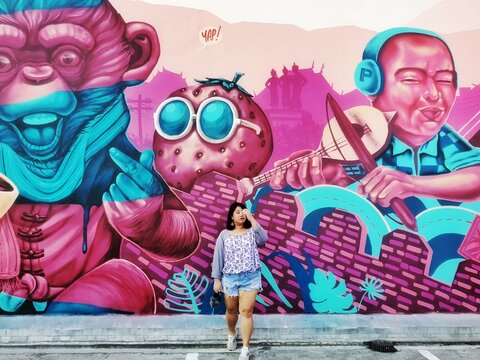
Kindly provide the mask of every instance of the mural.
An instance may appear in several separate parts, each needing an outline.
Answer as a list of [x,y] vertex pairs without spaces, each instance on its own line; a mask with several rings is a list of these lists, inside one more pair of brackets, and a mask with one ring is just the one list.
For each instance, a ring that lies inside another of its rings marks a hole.
[[111,311],[134,313],[154,313],[156,306],[154,290],[146,275],[137,265],[117,257],[122,239],[134,242],[157,257],[158,261],[184,258],[195,250],[199,241],[198,229],[193,218],[152,168],[153,154],[150,150],[140,154],[125,136],[130,117],[123,93],[126,86],[145,80],[157,62],[160,50],[156,32],[152,27],[141,23],[125,23],[108,1],[16,1],[3,3],[1,10],[1,80],[0,101],[2,166],[0,170],[19,191],[19,196],[2,221],[2,244],[1,309],[6,312],[29,311],[96,313]]
[[[292,51],[287,60],[258,54],[258,62],[235,34],[234,26],[218,19],[205,24],[199,11],[189,10],[183,21],[196,24],[194,35],[176,30],[174,43],[163,28],[146,17],[125,21],[129,2],[93,0],[19,0],[0,3],[0,190],[0,310],[2,314],[60,313],[75,314],[126,313],[130,314],[221,313],[226,309],[209,305],[214,283],[210,276],[214,246],[231,202],[245,201],[270,237],[265,247],[261,249],[263,291],[257,297],[255,308],[258,313],[379,313],[478,312],[480,308],[480,214],[479,86],[462,84],[458,58],[447,38],[430,30],[413,27],[394,28],[368,35],[351,68],[328,61],[328,47],[305,66],[301,52]],[[352,74],[355,84],[347,91],[337,91],[329,79],[328,68]],[[152,6],[160,20],[177,19],[179,8],[135,3],[146,15]],[[184,69],[169,69],[165,64],[174,57]],[[231,57],[228,63],[211,60]]]

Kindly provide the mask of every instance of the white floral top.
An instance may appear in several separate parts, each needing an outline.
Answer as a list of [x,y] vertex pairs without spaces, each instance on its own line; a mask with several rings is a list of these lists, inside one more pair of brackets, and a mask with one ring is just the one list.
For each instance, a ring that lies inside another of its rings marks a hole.
[[256,229],[250,228],[245,233],[237,235],[231,233],[226,229],[221,232],[217,240],[214,253],[214,257],[212,265],[212,278],[221,278],[221,274],[238,274],[244,272],[253,272],[261,268],[257,246],[263,246],[266,242],[268,238],[264,229],[258,225]]
[[224,242],[225,256],[224,266],[222,270],[223,274],[237,274],[239,273],[257,271],[260,267],[260,262],[257,247],[255,240],[254,231],[250,228],[244,233],[239,235],[229,234]]

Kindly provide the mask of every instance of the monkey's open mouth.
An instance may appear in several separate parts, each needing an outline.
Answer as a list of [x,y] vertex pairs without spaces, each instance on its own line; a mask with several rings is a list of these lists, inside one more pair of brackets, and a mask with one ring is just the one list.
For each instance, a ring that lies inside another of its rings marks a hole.
[[34,155],[46,155],[55,148],[58,144],[62,127],[63,119],[58,115],[54,113],[33,113],[16,120],[13,127],[16,131],[26,151]]

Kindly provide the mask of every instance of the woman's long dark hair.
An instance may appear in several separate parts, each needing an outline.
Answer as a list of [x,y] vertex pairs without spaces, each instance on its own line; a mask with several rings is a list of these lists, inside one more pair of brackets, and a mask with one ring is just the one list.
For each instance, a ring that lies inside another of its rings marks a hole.
[[[226,228],[229,230],[233,230],[235,227],[235,225],[232,218],[234,212],[237,207],[239,207],[242,209],[246,209],[246,205],[242,203],[238,202],[233,202],[235,203],[232,203],[229,209],[226,222]],[[244,228],[248,229],[252,227],[251,223],[247,218],[244,223]]]

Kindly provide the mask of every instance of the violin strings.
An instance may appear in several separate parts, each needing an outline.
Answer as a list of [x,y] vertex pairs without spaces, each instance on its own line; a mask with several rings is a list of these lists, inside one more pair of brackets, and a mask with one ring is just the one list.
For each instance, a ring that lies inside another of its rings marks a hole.
[[[337,144],[334,134],[333,136],[333,133],[330,121],[327,122],[327,123],[330,133],[335,144],[336,146]],[[327,119],[329,119],[328,102],[328,96],[325,100],[325,107]],[[339,147],[338,147],[340,155],[342,156],[345,161],[346,159]],[[334,116],[336,119],[335,115]],[[337,120],[338,122],[338,119]]]
[[[322,148],[311,153],[295,159],[290,161],[263,174],[253,178],[255,185],[258,185],[269,180],[273,174],[280,170],[283,172],[291,166],[296,164],[300,164],[304,159],[308,158],[312,158],[317,155],[323,156],[329,152]],[[349,143],[345,141],[341,146],[345,146]],[[335,147],[331,147],[329,150],[333,149]]]
[[[348,145],[348,142],[345,137],[340,137],[338,142],[335,142],[327,145],[327,147],[323,147],[313,152],[308,154],[292,160],[280,166],[268,171],[265,173],[253,178],[254,186],[260,185],[265,182],[271,179],[274,173],[279,170],[284,171],[289,167],[296,164],[300,164],[304,159],[308,158],[312,158],[318,155],[324,157],[328,155],[329,151],[335,149],[339,149]],[[370,127],[366,124],[361,128],[364,130],[364,134],[370,133],[371,131]],[[342,153],[342,157],[346,160],[344,156]]]

